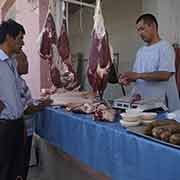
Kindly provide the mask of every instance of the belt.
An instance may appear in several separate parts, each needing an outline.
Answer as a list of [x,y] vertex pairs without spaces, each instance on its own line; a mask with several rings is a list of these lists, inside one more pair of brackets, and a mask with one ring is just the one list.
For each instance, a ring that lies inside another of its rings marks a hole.
[[14,122],[15,120],[15,122],[19,121],[23,121],[23,117],[16,119],[6,119],[4,118],[0,119],[0,122],[8,122],[6,121],[10,122],[8,121]]

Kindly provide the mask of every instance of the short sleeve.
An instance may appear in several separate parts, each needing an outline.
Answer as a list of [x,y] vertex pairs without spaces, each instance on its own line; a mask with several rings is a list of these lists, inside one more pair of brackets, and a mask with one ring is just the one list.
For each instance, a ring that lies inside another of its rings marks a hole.
[[157,70],[162,71],[175,72],[175,52],[172,46],[168,44],[164,44],[164,46],[160,47],[160,56],[159,69]]
[[139,56],[141,51],[141,47],[136,54],[136,58],[133,66],[133,72],[138,72],[138,68],[139,60]]

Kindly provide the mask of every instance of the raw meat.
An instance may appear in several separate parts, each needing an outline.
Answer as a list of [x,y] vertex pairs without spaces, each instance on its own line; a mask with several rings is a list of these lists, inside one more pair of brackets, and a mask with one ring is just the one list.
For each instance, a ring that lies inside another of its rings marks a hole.
[[63,87],[68,90],[73,90],[79,87],[79,82],[77,78],[77,76],[74,70],[72,61],[70,49],[69,44],[68,34],[67,32],[66,21],[64,18],[63,21],[60,34],[57,45],[59,56],[60,56],[59,63],[58,62],[60,69],[59,69],[61,76],[61,80],[63,84]]
[[105,89],[107,85],[109,71],[112,64],[112,51],[110,50],[110,46],[108,37],[108,33],[106,31],[104,26],[104,22],[102,14],[100,5],[100,1],[98,1],[95,13],[94,20],[94,28],[92,34],[92,41],[89,59],[88,68],[87,73],[89,82],[94,92],[99,94],[101,99],[102,97]]
[[103,121],[113,122],[115,118],[115,110],[114,110],[106,105],[104,104],[98,104],[94,113],[94,120]]
[[40,48],[40,54],[41,58],[46,59],[44,60],[48,60],[49,63],[52,64],[52,56],[53,58],[52,49],[52,44],[56,44],[57,40],[56,28],[54,20],[52,15],[50,11],[49,10],[47,17],[45,21],[45,24],[43,28],[42,33]]
[[67,31],[65,18],[64,17],[63,21],[59,38],[57,39],[56,26],[51,13],[49,9],[48,14],[45,22],[45,26],[43,28],[40,47],[40,55],[43,59],[48,60],[49,66],[50,78],[52,82],[53,85],[52,90],[46,91],[49,93],[55,93],[56,89],[63,88],[64,90],[68,90],[70,91],[79,89],[79,82],[77,78],[77,76],[73,68],[73,67],[69,45],[68,35]]
[[57,93],[50,96],[53,101],[53,105],[58,105],[65,106],[67,107],[68,105],[73,106],[71,105],[75,106],[79,106],[81,104],[88,103],[92,104],[94,100],[94,97],[90,95],[89,96],[87,95],[83,95],[85,94],[81,92],[77,92],[67,91],[68,92],[61,93]]

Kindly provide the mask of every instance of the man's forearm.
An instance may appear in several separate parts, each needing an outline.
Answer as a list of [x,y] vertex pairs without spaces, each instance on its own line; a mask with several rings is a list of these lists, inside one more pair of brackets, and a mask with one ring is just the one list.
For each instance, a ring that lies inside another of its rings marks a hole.
[[151,80],[154,81],[167,81],[173,73],[172,72],[160,71],[158,72],[151,72],[147,73],[149,72],[145,73],[138,73],[138,79],[141,79],[151,81]]
[[46,105],[42,104],[44,103],[42,102],[38,103],[37,105],[31,104],[30,103],[26,109],[25,108],[24,114],[30,114],[41,111]]

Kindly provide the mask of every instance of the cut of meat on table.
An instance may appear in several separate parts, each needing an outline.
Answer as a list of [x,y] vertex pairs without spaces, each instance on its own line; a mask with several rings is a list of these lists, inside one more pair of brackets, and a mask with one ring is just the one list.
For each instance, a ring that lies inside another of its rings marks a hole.
[[115,112],[116,114],[115,110],[114,110],[106,105],[101,103],[100,104],[96,106],[96,109],[94,113],[94,120],[103,121],[113,122],[115,118]]
[[67,91],[68,92],[60,93],[56,93],[50,96],[50,97],[53,101],[53,105],[59,105],[67,107],[69,105],[71,107],[80,106],[82,104],[87,103],[92,104],[94,100],[94,98],[90,93],[89,96],[86,92],[86,94],[81,92]]
[[102,97],[105,89],[107,85],[108,77],[108,76],[112,62],[112,50],[110,47],[109,39],[108,38],[108,34],[104,26],[104,20],[102,14],[100,5],[100,1],[98,1],[97,4],[94,17],[94,26],[92,34],[92,40],[88,65],[88,68],[87,73],[89,82],[94,92],[99,94],[101,99]]
[[65,107],[67,111],[77,112],[80,113],[93,114],[93,118],[94,120],[103,121],[113,122],[116,114],[115,110],[112,109],[109,105],[98,102],[97,101],[95,98],[94,94],[88,92],[68,91],[67,92],[61,93],[56,93],[50,96],[50,99],[54,100],[52,105],[59,105]]
[[96,108],[95,103],[91,102],[93,103],[74,103],[74,104],[72,103],[68,104],[66,108],[67,111],[69,111],[88,114],[94,113],[94,112]]

